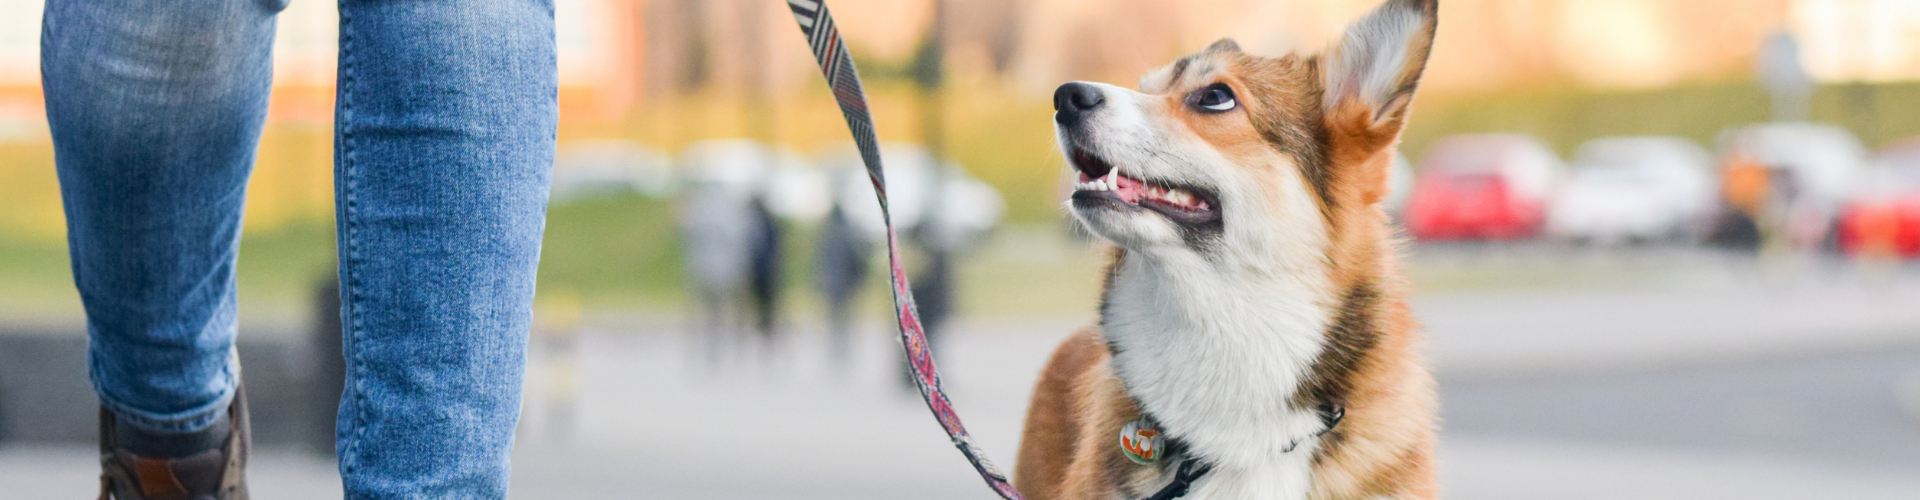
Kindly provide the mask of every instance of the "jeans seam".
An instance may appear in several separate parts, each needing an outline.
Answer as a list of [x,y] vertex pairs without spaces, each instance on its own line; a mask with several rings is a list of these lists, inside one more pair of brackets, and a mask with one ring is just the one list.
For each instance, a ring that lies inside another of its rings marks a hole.
[[366,411],[363,366],[355,340],[362,328],[355,303],[360,296],[355,263],[359,260],[357,250],[354,246],[355,200],[353,140],[351,124],[352,111],[354,56],[351,11],[342,0],[339,10],[340,46],[338,51],[340,63],[338,122],[340,147],[337,172],[341,198],[335,201],[342,207],[339,244],[345,249],[342,266],[342,286],[346,296],[342,302],[344,318],[343,346],[347,352],[348,379],[353,396],[347,404],[351,405],[353,433],[340,456],[343,474],[350,476],[357,468],[357,451],[366,431],[364,415]]

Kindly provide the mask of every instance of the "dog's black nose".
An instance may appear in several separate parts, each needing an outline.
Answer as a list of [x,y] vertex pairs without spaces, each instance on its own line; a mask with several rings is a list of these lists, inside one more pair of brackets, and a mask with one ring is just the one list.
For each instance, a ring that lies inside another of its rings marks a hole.
[[1079,120],[1081,116],[1101,106],[1104,102],[1104,97],[1099,88],[1089,84],[1078,82],[1069,82],[1057,88],[1053,99],[1056,112],[1056,122],[1062,125],[1071,125]]

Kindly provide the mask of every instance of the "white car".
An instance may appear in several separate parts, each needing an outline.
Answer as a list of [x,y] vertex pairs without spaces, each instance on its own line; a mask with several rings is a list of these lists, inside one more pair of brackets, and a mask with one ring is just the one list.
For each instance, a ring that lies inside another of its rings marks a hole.
[[1691,240],[1702,236],[1714,208],[1716,189],[1711,171],[1711,161],[1705,149],[1684,138],[1645,136],[1595,139],[1581,146],[1574,157],[1571,174],[1563,183],[1549,205],[1548,233],[1559,239],[1604,245],[1663,240]]

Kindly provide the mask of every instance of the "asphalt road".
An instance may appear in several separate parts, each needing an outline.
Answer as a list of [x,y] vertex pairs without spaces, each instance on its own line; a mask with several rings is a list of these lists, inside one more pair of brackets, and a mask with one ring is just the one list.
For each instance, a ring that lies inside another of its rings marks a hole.
[[1905,468],[1920,477],[1920,366],[1920,345],[1877,350],[1711,363],[1636,370],[1595,370],[1590,372],[1507,378],[1443,378],[1446,429],[1452,435],[1561,440],[1793,456],[1811,461]]

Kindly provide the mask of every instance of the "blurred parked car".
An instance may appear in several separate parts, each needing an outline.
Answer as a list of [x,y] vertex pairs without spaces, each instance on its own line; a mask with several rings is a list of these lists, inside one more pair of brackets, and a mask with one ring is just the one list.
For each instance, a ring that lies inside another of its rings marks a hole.
[[1527,238],[1536,234],[1544,220],[1545,204],[1561,168],[1560,162],[1553,152],[1533,138],[1517,135],[1471,135],[1445,138],[1435,144],[1422,161],[1404,215],[1407,227],[1416,238],[1423,240],[1479,239],[1504,240]]
[[[1833,223],[1840,204],[1853,196],[1866,152],[1852,133],[1835,125],[1796,122],[1753,125],[1723,133],[1719,139],[1722,193],[1728,215],[1716,222],[1714,241],[1727,245],[1759,247],[1763,240],[1800,248],[1813,248],[1831,241]],[[1750,235],[1754,241],[1741,241]]]
[[1573,159],[1571,176],[1560,186],[1549,207],[1548,232],[1558,238],[1606,245],[1633,242],[1694,239],[1704,231],[1714,205],[1715,188],[1710,171],[1711,159],[1703,148],[1685,138],[1646,136],[1595,139],[1581,146]]
[[1920,138],[1906,140],[1888,147],[1873,158],[1864,176],[1861,190],[1840,208],[1837,223],[1837,244],[1843,252],[1855,256],[1920,258]]

